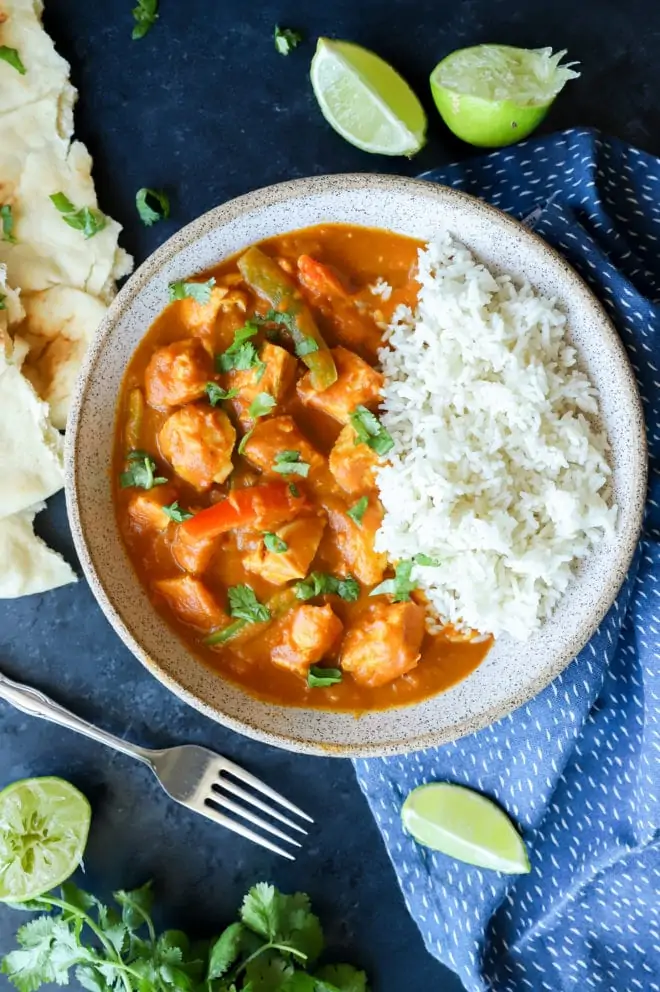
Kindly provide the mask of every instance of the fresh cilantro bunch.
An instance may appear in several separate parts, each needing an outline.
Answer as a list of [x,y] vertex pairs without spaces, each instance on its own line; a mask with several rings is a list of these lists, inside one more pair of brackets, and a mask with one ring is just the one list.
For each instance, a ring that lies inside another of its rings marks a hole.
[[18,948],[4,958],[0,970],[20,992],[35,992],[47,983],[67,984],[72,976],[89,992],[369,992],[365,974],[348,965],[330,965],[316,970],[316,962],[324,946],[322,928],[305,894],[284,895],[271,885],[261,882],[249,891],[241,907],[239,920],[229,925],[215,942],[191,942],[184,932],[171,930],[157,935],[151,918],[153,895],[150,883],[133,892],[118,891],[113,896],[119,908],[109,908],[71,883],[64,884],[59,899],[49,894],[14,908],[49,912],[31,920],[17,931]]

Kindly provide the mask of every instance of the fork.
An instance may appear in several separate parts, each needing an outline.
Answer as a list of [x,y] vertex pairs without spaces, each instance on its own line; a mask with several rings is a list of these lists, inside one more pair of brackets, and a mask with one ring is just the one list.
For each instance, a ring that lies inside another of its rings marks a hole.
[[[150,768],[167,794],[178,803],[271,851],[291,860],[296,860],[293,854],[227,814],[239,817],[263,831],[295,847],[302,847],[299,841],[247,807],[253,807],[301,835],[307,835],[307,830],[276,808],[260,799],[255,793],[259,793],[303,820],[313,824],[313,819],[282,795],[233,762],[199,745],[185,745],[159,750],[140,748],[81,719],[34,688],[14,682],[0,673],[0,696],[20,711],[65,727],[139,760]],[[232,795],[243,803],[235,802]]]

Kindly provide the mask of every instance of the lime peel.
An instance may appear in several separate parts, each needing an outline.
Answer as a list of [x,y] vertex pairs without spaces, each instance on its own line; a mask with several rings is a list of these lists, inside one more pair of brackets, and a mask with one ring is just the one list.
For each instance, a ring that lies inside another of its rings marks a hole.
[[364,151],[389,155],[414,155],[425,143],[426,117],[420,102],[403,78],[386,62],[374,53],[350,42],[330,40],[322,37],[318,41],[310,72],[312,86],[321,110],[328,123],[345,139]]
[[472,865],[509,874],[521,874],[530,872],[530,863],[523,840],[504,811],[485,796],[468,788],[450,783],[432,783],[415,788],[403,803],[401,814],[404,827],[420,844]]
[[527,137],[542,121],[556,97],[568,81],[581,75],[573,68],[577,63],[560,64],[566,53],[565,49],[553,54],[551,48],[531,50],[499,45],[480,45],[456,51],[441,61],[432,72],[430,82],[435,103],[447,126],[461,139],[479,147],[501,147]]
[[82,859],[88,835],[91,818],[91,809],[88,801],[73,785],[59,778],[48,777],[21,780],[10,785],[0,793],[0,902],[23,902],[37,897],[61,884],[76,870]]

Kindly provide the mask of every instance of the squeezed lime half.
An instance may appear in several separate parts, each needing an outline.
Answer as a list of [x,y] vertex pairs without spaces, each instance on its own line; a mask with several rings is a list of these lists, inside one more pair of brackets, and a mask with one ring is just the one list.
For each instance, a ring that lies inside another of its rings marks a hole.
[[364,151],[394,156],[398,155],[413,156],[425,144],[426,116],[419,100],[407,83],[390,65],[374,53],[353,43],[319,38],[310,73],[314,93],[324,116],[330,125],[346,140]]
[[486,44],[459,50],[449,55],[436,66],[430,77],[431,90],[438,110],[450,130],[464,141],[479,147],[501,147],[526,138],[540,124],[557,96],[567,82],[580,75],[573,67],[576,63],[560,64],[567,51],[553,53],[551,48],[532,50],[499,45]]
[[530,865],[524,842],[508,817],[496,804],[479,793],[468,788],[450,783],[432,783],[417,788],[410,793],[403,805],[401,814],[404,827],[419,843],[456,859],[475,866],[511,874],[529,873]]
[[36,897],[64,882],[75,870],[82,860],[91,821],[91,809],[88,801],[74,786],[58,777],[23,779],[10,785],[0,793],[0,901],[22,902]]

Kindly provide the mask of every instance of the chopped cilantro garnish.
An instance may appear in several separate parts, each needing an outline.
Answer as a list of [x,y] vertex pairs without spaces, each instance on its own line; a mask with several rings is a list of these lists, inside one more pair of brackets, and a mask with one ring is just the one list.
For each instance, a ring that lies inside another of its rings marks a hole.
[[300,498],[300,492],[298,488],[294,483],[290,482],[288,487],[291,495],[295,498]]
[[207,382],[205,389],[210,403],[214,408],[222,401],[233,398],[238,395],[238,389],[231,389],[227,390],[223,388],[216,383],[212,382]]
[[271,412],[276,405],[276,401],[272,395],[267,392],[260,392],[250,404],[249,411],[250,418],[257,419],[266,415]]
[[129,453],[127,460],[129,464],[127,470],[120,474],[120,484],[122,488],[135,487],[149,490],[155,486],[167,483],[167,478],[155,476],[156,464],[148,454],[141,450],[134,450]]
[[257,382],[259,382],[265,370],[266,366],[259,358],[256,348],[249,339],[255,336],[259,330],[258,324],[253,320],[248,320],[244,326],[235,331],[233,344],[223,353],[216,356],[216,365],[218,371],[225,372],[232,370],[244,371],[253,368],[257,368]]
[[168,195],[162,190],[158,190],[147,188],[141,188],[136,195],[136,207],[141,220],[147,226],[151,226],[160,220],[170,217],[170,203]]
[[186,520],[191,519],[194,515],[190,512],[180,507],[178,501],[175,501],[167,506],[163,506],[163,512],[174,521],[178,523],[182,523]]
[[394,444],[392,437],[382,425],[376,415],[362,405],[358,405],[349,417],[356,435],[355,443],[365,443],[381,457],[391,450]]
[[0,60],[5,62],[17,71],[21,75],[26,75],[26,69],[23,63],[20,55],[17,49],[2,45],[0,47]]
[[412,570],[414,565],[427,566],[438,566],[440,562],[420,552],[414,558],[401,561],[396,565],[394,578],[387,579],[382,582],[371,591],[370,596],[385,594],[392,595],[394,602],[402,602],[410,599],[410,593],[416,588],[416,584],[411,579]]
[[137,40],[142,39],[154,25],[159,16],[158,11],[158,6],[159,0],[137,0],[137,5],[132,11],[133,17],[136,22],[132,32],[132,39]]
[[169,298],[170,302],[190,298],[203,305],[208,303],[211,298],[212,289],[215,284],[215,278],[211,277],[207,282],[195,282],[177,281],[169,284]]
[[307,683],[309,687],[325,687],[340,683],[342,682],[343,675],[341,669],[327,668],[315,665],[311,665],[308,674]]
[[288,544],[283,540],[274,532],[265,532],[263,536],[264,545],[269,552],[278,554],[286,552],[288,549]]
[[0,293],[0,311],[8,309],[5,302],[6,298],[5,294]]
[[283,28],[277,25],[274,30],[274,41],[275,47],[278,53],[286,56],[302,42],[303,38],[302,34],[296,30],[288,28]]
[[237,619],[242,619],[249,623],[267,622],[271,617],[271,613],[267,606],[259,602],[251,586],[246,583],[228,588],[228,597],[231,616]]
[[13,233],[14,221],[12,208],[10,204],[5,204],[0,207],[0,220],[2,223],[2,240],[12,243],[16,243],[16,239]]
[[347,511],[347,515],[353,520],[356,525],[360,526],[365,513],[368,507],[369,501],[368,497],[365,495]]
[[277,453],[273,467],[273,471],[283,475],[299,475],[305,479],[308,475],[310,468],[309,464],[302,461],[300,451],[285,450]]
[[105,216],[98,210],[87,206],[77,209],[64,193],[59,192],[50,196],[51,201],[60,214],[67,225],[76,230],[81,231],[86,239],[90,239],[104,229],[107,222]]
[[297,599],[305,601],[326,594],[334,594],[346,601],[353,602],[359,598],[360,590],[359,582],[351,576],[339,577],[327,573],[313,572],[307,578],[297,583],[295,589]]

